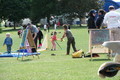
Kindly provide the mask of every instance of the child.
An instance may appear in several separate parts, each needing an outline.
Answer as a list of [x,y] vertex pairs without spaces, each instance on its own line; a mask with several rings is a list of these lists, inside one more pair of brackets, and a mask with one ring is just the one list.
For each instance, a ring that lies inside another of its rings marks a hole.
[[20,37],[21,39],[22,34],[22,30],[18,30],[19,39]]
[[71,32],[68,28],[67,25],[63,25],[64,31],[65,31],[61,39],[62,42],[63,40],[64,39],[62,38],[67,37],[68,41],[67,42],[67,51],[66,55],[69,55],[70,51],[70,46],[72,43],[72,46],[75,53],[77,51],[75,45],[75,40]]
[[11,53],[11,49],[13,42],[11,36],[10,38],[10,33],[6,33],[6,38],[5,38],[3,46],[6,45],[7,47],[7,51],[9,55]]
[[52,44],[52,48],[51,51],[56,50],[56,43],[55,42],[57,39],[56,34],[57,36],[57,32],[53,32],[53,36],[51,37],[52,41],[51,39]]
[[38,31],[39,31],[37,34],[37,38],[39,39],[39,43],[38,47],[39,49],[42,45],[41,41],[43,38],[43,34],[40,28],[41,27],[38,27]]

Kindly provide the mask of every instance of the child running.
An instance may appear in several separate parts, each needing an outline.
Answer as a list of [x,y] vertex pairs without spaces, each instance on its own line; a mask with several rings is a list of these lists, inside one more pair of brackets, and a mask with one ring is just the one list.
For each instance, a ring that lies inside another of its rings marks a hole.
[[66,55],[69,55],[70,51],[70,46],[72,43],[72,46],[75,53],[77,51],[75,45],[75,40],[70,30],[69,30],[67,25],[63,25],[64,31],[65,31],[61,39],[62,42],[63,40],[64,39],[62,38],[67,37],[67,41],[68,39],[67,44],[67,51]]
[[10,33],[6,33],[6,37],[4,41],[3,46],[6,45],[7,47],[7,53],[10,54],[11,53],[11,49],[13,42],[12,38],[10,37]]
[[58,32],[53,32],[53,36],[51,37],[52,41],[51,39],[52,44],[52,48],[51,51],[56,50],[56,45],[55,41],[57,40],[57,35],[56,37],[57,33]]

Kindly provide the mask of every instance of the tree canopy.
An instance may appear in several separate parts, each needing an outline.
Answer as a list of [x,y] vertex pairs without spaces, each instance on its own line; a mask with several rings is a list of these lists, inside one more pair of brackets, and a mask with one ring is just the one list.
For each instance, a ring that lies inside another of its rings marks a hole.
[[40,21],[41,17],[42,18],[48,17],[49,18],[51,14],[55,15],[59,15],[66,14],[66,13],[72,15],[76,15],[81,18],[82,17],[83,17],[85,13],[89,11],[91,9],[97,9],[99,6],[98,1],[100,0],[0,0],[0,18],[8,19],[8,20],[12,21],[17,22],[22,19],[25,18],[29,17],[33,20],[32,21],[36,23]]
[[30,13],[30,3],[31,5],[30,0],[11,0],[13,1],[9,0],[1,0],[0,3],[0,10],[1,14],[0,12],[0,18],[7,19],[10,21],[13,21],[15,24],[15,22],[19,22],[21,19],[29,17]]
[[78,14],[79,17],[82,17],[84,14],[85,13],[89,11],[91,9],[97,9],[98,7],[98,1],[100,0],[61,0],[61,9],[62,13],[76,14]]
[[97,9],[99,6],[98,1],[100,0],[32,0],[32,19],[37,21],[41,18],[43,18],[47,16],[50,16],[52,14],[60,14],[60,15],[65,13],[72,14],[70,15],[78,14],[79,17],[83,17],[85,13],[89,11],[91,9]]
[[37,22],[41,20],[39,19],[42,18],[49,17],[51,13],[52,14],[56,11],[55,7],[56,9],[56,0],[32,0],[32,10],[31,17],[33,22]]

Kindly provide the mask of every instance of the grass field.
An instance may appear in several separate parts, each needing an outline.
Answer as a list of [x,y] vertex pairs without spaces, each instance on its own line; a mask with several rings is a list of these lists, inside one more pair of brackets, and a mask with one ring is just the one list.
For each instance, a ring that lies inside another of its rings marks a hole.
[[[29,57],[25,57],[23,61],[21,59],[17,60],[15,59],[17,58],[0,58],[0,80],[102,80],[102,79],[98,77],[97,72],[98,69],[101,64],[107,61],[111,61],[109,60],[107,60],[107,58],[106,54],[99,55],[102,57],[96,58],[92,61],[90,61],[90,58],[80,58],[74,59],[70,56],[72,55],[65,55],[66,53],[66,38],[64,42],[62,42],[58,41],[62,48],[62,51],[57,45],[57,51],[50,51],[50,49],[46,51],[42,52],[41,53],[40,58],[39,60],[36,56],[34,59],[30,56]],[[72,28],[72,33],[74,34],[76,42],[77,49],[83,49],[86,53],[88,50],[88,43],[89,39],[87,29],[86,27],[81,27],[83,28],[74,27],[76,28]],[[0,52],[4,52],[6,51],[5,47],[2,47],[3,42],[5,38],[5,34],[6,32],[10,32],[13,39],[14,45],[13,43],[12,51],[14,51],[18,50],[21,38],[20,40],[19,36],[18,38],[17,31],[6,31],[1,34],[0,35]],[[120,80],[120,72],[118,75],[112,78],[107,78],[104,80]],[[62,29],[58,29],[57,32],[61,32],[61,34],[58,34],[58,38],[61,38],[63,31]],[[56,54],[56,56],[51,56],[52,53]],[[71,47],[71,49],[71,54],[73,51]],[[51,31],[53,31],[52,29]]]

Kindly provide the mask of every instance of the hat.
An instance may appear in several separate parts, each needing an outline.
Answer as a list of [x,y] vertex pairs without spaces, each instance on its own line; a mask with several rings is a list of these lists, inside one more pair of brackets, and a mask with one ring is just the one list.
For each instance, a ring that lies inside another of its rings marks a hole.
[[97,11],[93,9],[89,12],[92,13],[96,13]]
[[97,11],[93,9],[91,10],[90,10],[88,15],[91,16],[93,16],[93,13],[96,13]]
[[31,25],[31,23],[26,24],[29,25]]
[[110,6],[109,7],[110,11],[111,9],[115,9],[116,8],[112,5]]
[[6,33],[6,35],[10,35],[10,33]]

